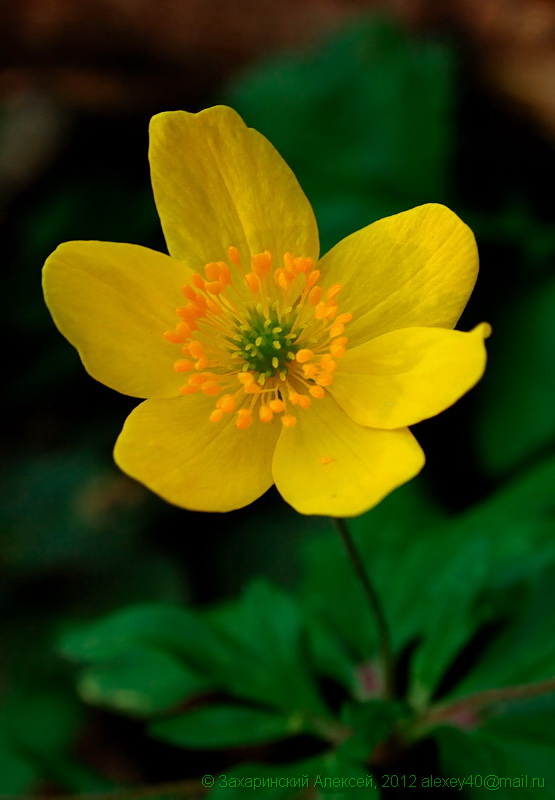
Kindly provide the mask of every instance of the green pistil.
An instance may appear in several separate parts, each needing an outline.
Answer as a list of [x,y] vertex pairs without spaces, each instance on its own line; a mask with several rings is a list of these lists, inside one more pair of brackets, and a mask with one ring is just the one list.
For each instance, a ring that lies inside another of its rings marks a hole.
[[273,376],[284,371],[289,363],[294,360],[296,352],[300,349],[300,345],[296,344],[297,334],[291,333],[292,323],[280,319],[276,311],[272,308],[268,317],[264,316],[260,309],[250,309],[248,313],[247,323],[238,325],[237,332],[232,341],[238,348],[232,358],[243,361],[242,370],[251,371],[259,374],[259,381],[263,382],[264,378]]

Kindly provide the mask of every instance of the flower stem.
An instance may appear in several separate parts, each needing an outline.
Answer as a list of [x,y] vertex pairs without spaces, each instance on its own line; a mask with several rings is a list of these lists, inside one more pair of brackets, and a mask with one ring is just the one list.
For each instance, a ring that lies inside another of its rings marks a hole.
[[491,705],[502,702],[506,702],[536,697],[555,692],[555,676],[543,681],[478,691],[468,695],[449,701],[431,707],[425,719],[432,721],[448,718],[460,711],[470,711],[479,712]]
[[334,517],[334,521],[353,567],[361,584],[376,624],[378,634],[380,655],[382,665],[384,684],[384,696],[392,700],[395,696],[395,673],[391,642],[389,630],[379,596],[366,570],[358,550],[354,542],[344,519]]

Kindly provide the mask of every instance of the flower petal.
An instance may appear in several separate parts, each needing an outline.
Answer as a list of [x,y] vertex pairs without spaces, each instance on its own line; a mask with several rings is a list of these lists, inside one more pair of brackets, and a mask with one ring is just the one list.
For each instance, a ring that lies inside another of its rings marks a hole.
[[189,279],[190,271],[181,263],[162,254],[137,245],[91,241],[78,241],[61,244],[46,261],[43,271],[43,285],[46,302],[59,330],[78,350],[85,367],[91,376],[115,390],[136,397],[175,397],[184,380],[174,370],[172,366],[181,353],[164,339],[163,333],[176,324],[175,308],[183,301],[181,286]]
[[487,323],[482,323],[468,333],[437,328],[412,328],[396,330],[378,337],[347,352],[340,361],[330,390],[341,407],[358,424],[390,429],[412,425],[437,414],[449,407],[478,382],[482,376],[486,365],[486,352],[483,340],[490,335],[491,329]]
[[250,256],[268,250],[279,260],[287,250],[298,256],[318,258],[318,231],[311,206],[292,172],[272,145],[258,132],[247,127],[236,112],[226,106],[218,106],[193,114],[182,111],[160,113],[152,118],[150,129],[150,155],[152,182],[157,206],[170,254],[186,262],[195,270],[208,262],[226,259],[228,246],[237,246],[246,266],[250,268]]
[[358,425],[343,412],[331,397],[327,396],[313,403],[311,408],[298,414],[296,426],[283,429],[275,451],[272,470],[277,488],[287,502],[301,513],[346,517],[360,514],[379,503],[390,492],[416,475],[424,465],[424,454],[409,430],[382,431]]
[[427,204],[399,214],[382,219],[342,240],[320,262],[323,289],[338,282],[344,285],[340,299],[340,310],[354,315],[348,327],[348,335],[352,346],[394,329],[418,326],[453,328],[461,315],[475,283],[478,267],[476,244],[472,232],[452,211],[439,204]]
[[279,432],[277,425],[257,423],[246,430],[238,430],[233,417],[227,416],[218,423],[209,422],[209,415],[214,406],[214,399],[200,394],[165,400],[149,400],[141,404],[130,414],[116,443],[114,454],[116,462],[121,469],[169,502],[191,510],[223,512],[243,507],[254,501],[272,485],[271,458]]

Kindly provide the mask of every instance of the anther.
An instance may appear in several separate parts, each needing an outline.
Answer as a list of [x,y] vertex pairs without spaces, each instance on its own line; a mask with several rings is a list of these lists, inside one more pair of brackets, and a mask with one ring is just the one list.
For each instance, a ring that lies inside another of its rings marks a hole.
[[332,359],[330,354],[326,354],[321,357],[320,362],[320,367],[326,372],[330,372],[330,373],[335,371],[337,367],[337,363]]
[[338,296],[342,289],[343,288],[342,284],[337,283],[339,284],[335,284],[327,290],[326,295],[327,300],[331,300]]
[[318,368],[316,364],[303,364],[303,373],[305,378],[309,379],[314,377],[318,372]]
[[[186,283],[182,288],[182,292],[185,297],[191,301],[195,301],[197,298],[197,294],[193,287]],[[203,276],[198,276],[201,277]]]
[[178,343],[184,343],[184,338],[173,331],[167,331],[163,333],[164,338],[169,342],[177,344]]
[[310,395],[317,399],[322,399],[325,394],[325,389],[320,385],[312,385],[309,390]]
[[294,272],[294,266],[295,260],[290,252],[286,252],[283,257],[283,261],[284,265],[286,271],[290,272]]
[[197,340],[192,340],[189,344],[189,349],[190,353],[193,358],[201,358],[204,354],[203,345]]
[[184,339],[188,339],[191,333],[190,326],[185,322],[179,322],[176,327],[176,333]]
[[218,394],[221,390],[219,384],[211,380],[209,380],[204,382],[201,386],[201,390],[204,394],[209,395],[214,395]]
[[295,426],[297,421],[296,417],[289,415],[285,414],[287,415],[282,415],[280,419],[281,419],[282,424],[286,427],[291,427]]
[[311,361],[314,356],[314,354],[312,350],[305,348],[301,348],[296,354],[296,359],[298,363],[303,364],[307,363],[307,362]]
[[218,422],[222,419],[223,415],[223,411],[220,409],[214,409],[209,416],[210,421],[214,423]]
[[345,327],[342,323],[336,321],[332,326],[330,329],[330,336],[334,338],[341,335],[344,331]]
[[209,262],[211,263],[206,264],[204,268],[205,274],[209,281],[218,281],[220,276],[220,268],[219,264],[214,262]]
[[265,274],[270,270],[272,262],[272,256],[270,252],[266,250],[262,253],[254,255],[251,260],[251,263],[254,273],[259,276],[263,276]]
[[316,306],[320,303],[323,293],[322,289],[318,286],[314,286],[310,291],[308,295],[308,301],[311,306]]
[[259,293],[261,286],[259,277],[255,274],[251,272],[245,275],[245,280],[249,289],[254,293]]
[[238,266],[240,265],[240,261],[238,249],[234,246],[229,246],[227,252],[228,252],[228,256],[231,261]]
[[259,417],[260,421],[265,422],[271,422],[274,415],[271,409],[268,405],[262,405],[259,409]]
[[281,413],[284,408],[284,403],[281,399],[277,398],[272,400],[268,403],[269,408],[275,413]]
[[235,409],[235,400],[233,396],[229,394],[226,394],[219,398],[216,404],[217,408],[221,409],[223,413],[232,413]]
[[236,422],[237,428],[243,430],[247,428],[251,425],[253,421],[252,416],[252,412],[248,409],[239,409],[237,413]]
[[333,382],[333,377],[329,372],[324,372],[319,374],[315,379],[316,384],[320,386],[330,386]]
[[[306,282],[306,289],[310,289],[315,286],[315,285],[319,279],[321,274],[320,270],[313,270],[307,275]],[[320,299],[321,295],[320,293],[320,297],[317,299]],[[320,292],[321,294],[321,289]]]
[[185,359],[179,359],[174,364],[174,370],[177,372],[186,372],[190,371],[194,368],[194,364],[192,361]]

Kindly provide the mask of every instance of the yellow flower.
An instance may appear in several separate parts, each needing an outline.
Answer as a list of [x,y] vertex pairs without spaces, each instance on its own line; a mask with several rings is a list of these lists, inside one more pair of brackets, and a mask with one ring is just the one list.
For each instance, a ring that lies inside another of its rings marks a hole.
[[425,205],[379,221],[345,238],[319,261],[318,232],[312,209],[290,169],[263,135],[247,127],[232,109],[220,106],[197,113],[175,112],[161,113],[151,120],[150,157],[154,193],[170,256],[128,243],[70,242],[62,245],[48,258],[44,270],[45,298],[58,328],[77,349],[90,375],[121,393],[147,399],[130,414],[115,445],[115,459],[121,469],[173,504],[195,510],[226,511],[248,505],[275,483],[285,500],[301,513],[351,516],[364,512],[422,469],[424,453],[407,427],[445,410],[480,379],[485,366],[484,340],[490,329],[484,322],[469,333],[453,331],[478,274],[474,236],[453,212],[438,204]]

